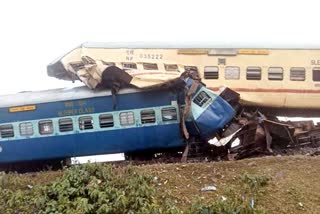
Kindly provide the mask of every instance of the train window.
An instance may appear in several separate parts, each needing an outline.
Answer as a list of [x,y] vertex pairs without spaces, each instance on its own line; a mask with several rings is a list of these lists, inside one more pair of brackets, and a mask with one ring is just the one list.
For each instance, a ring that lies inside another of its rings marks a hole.
[[101,60],[103,64],[103,65],[110,66],[115,66],[115,63],[113,62],[106,62],[102,60]]
[[30,136],[34,134],[33,127],[32,123],[30,122],[23,122],[25,123],[20,123],[19,125],[20,135],[23,136]]
[[82,116],[84,117],[80,117],[79,120],[79,128],[80,130],[84,130],[93,129],[93,118],[90,116]]
[[313,81],[320,81],[320,67],[316,67],[314,68],[313,68],[312,72],[313,70]]
[[176,121],[177,119],[177,112],[175,107],[165,107],[167,108],[163,108],[161,111],[162,115],[162,121]]
[[155,63],[143,63],[143,66],[144,70],[158,70],[158,65]]
[[207,79],[218,79],[219,77],[219,68],[216,66],[208,66],[204,67],[204,78]]
[[75,62],[71,62],[69,63],[70,65],[74,71],[77,71],[84,68],[85,66],[83,62],[81,61],[77,61]]
[[240,77],[240,68],[236,66],[229,66],[225,67],[225,79],[231,79],[238,80]]
[[283,68],[281,67],[270,67],[268,70],[268,79],[271,80],[283,80]]
[[60,132],[64,132],[73,131],[73,122],[71,118],[62,118],[64,119],[59,119],[59,130]]
[[14,132],[13,125],[7,124],[9,125],[1,125],[0,128],[0,134],[1,138],[7,138],[14,137]]
[[165,70],[168,71],[178,71],[178,65],[176,64],[165,64],[164,67],[165,65]]
[[253,66],[251,67],[247,67],[246,75],[246,79],[249,80],[261,80],[261,67]]
[[137,69],[137,67],[136,63],[122,63],[123,70],[124,69]]
[[197,105],[201,107],[205,104],[211,101],[212,100],[211,98],[206,92],[202,91],[193,99],[193,102],[197,104]]
[[185,71],[189,71],[193,70],[194,71],[198,71],[198,68],[195,66],[184,66]]
[[131,110],[130,112],[124,112],[120,113],[120,123],[122,126],[126,126],[135,124],[135,121],[134,114]]
[[292,67],[290,70],[290,80],[295,81],[305,81],[305,68],[301,67]]
[[140,114],[141,116],[141,123],[144,124],[155,123],[156,120],[155,115],[155,111],[153,109],[149,109],[147,110],[142,110]]
[[53,122],[50,120],[45,120],[43,121],[39,121],[39,132],[41,135],[45,135],[52,134],[53,132]]
[[111,114],[103,114],[99,116],[99,122],[100,128],[106,128],[113,127],[114,125],[113,115]]

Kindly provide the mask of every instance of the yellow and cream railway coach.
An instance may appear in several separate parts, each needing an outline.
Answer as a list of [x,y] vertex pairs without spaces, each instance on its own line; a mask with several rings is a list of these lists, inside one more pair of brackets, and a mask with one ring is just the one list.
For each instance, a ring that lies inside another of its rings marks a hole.
[[209,48],[202,47],[198,48],[168,46],[152,46],[144,44],[126,44],[84,43],[48,66],[48,75],[67,80],[75,80],[79,79],[92,89],[96,88],[102,81],[102,73],[108,66],[115,66],[123,70],[130,76],[128,83],[135,86],[142,88],[164,83],[169,80],[179,77],[181,73],[189,69],[197,70],[204,83],[212,90],[218,91],[220,86],[227,86],[239,93],[243,104],[249,106],[285,109],[296,109],[303,113],[317,112],[320,107],[320,49],[281,49]]

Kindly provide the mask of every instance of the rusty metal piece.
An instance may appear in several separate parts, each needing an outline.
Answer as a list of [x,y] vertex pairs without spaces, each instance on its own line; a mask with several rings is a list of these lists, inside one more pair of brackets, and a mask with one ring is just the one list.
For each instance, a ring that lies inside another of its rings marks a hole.
[[188,155],[189,151],[189,143],[187,142],[186,146],[181,159],[181,162],[186,162],[187,160]]
[[272,148],[271,150],[272,136],[270,134],[269,130],[267,125],[262,126],[264,127],[264,130],[266,142],[266,146],[267,150],[271,153],[273,153]]

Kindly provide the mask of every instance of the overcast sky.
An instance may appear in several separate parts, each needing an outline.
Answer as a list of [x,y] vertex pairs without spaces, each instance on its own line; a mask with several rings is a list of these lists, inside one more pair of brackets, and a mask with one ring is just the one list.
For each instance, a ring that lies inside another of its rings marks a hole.
[[170,1],[161,0],[157,1],[145,0],[112,1],[50,0],[12,0],[0,2],[1,49],[0,54],[0,94],[70,86],[71,84],[67,82],[48,77],[46,73],[46,66],[56,58],[82,43],[88,41],[96,42],[161,41],[197,42],[231,46],[251,46],[272,47],[276,46],[307,47],[320,47],[320,23],[319,14],[320,4],[316,1],[273,1],[269,0],[263,1],[230,1],[226,0],[214,1]]

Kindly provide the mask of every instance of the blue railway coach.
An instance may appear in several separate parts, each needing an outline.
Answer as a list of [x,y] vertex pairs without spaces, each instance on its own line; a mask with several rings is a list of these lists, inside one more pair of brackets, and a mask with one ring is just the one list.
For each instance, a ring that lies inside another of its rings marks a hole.
[[117,109],[113,110],[114,100],[109,91],[92,91],[84,87],[70,89],[58,89],[36,92],[25,92],[12,95],[0,96],[0,163],[8,163],[33,160],[62,159],[76,156],[80,156],[122,152],[126,153],[150,149],[163,149],[181,147],[185,144],[180,132],[180,123],[179,106],[177,100],[177,95],[166,90],[141,91],[133,89],[123,89],[117,96]]

